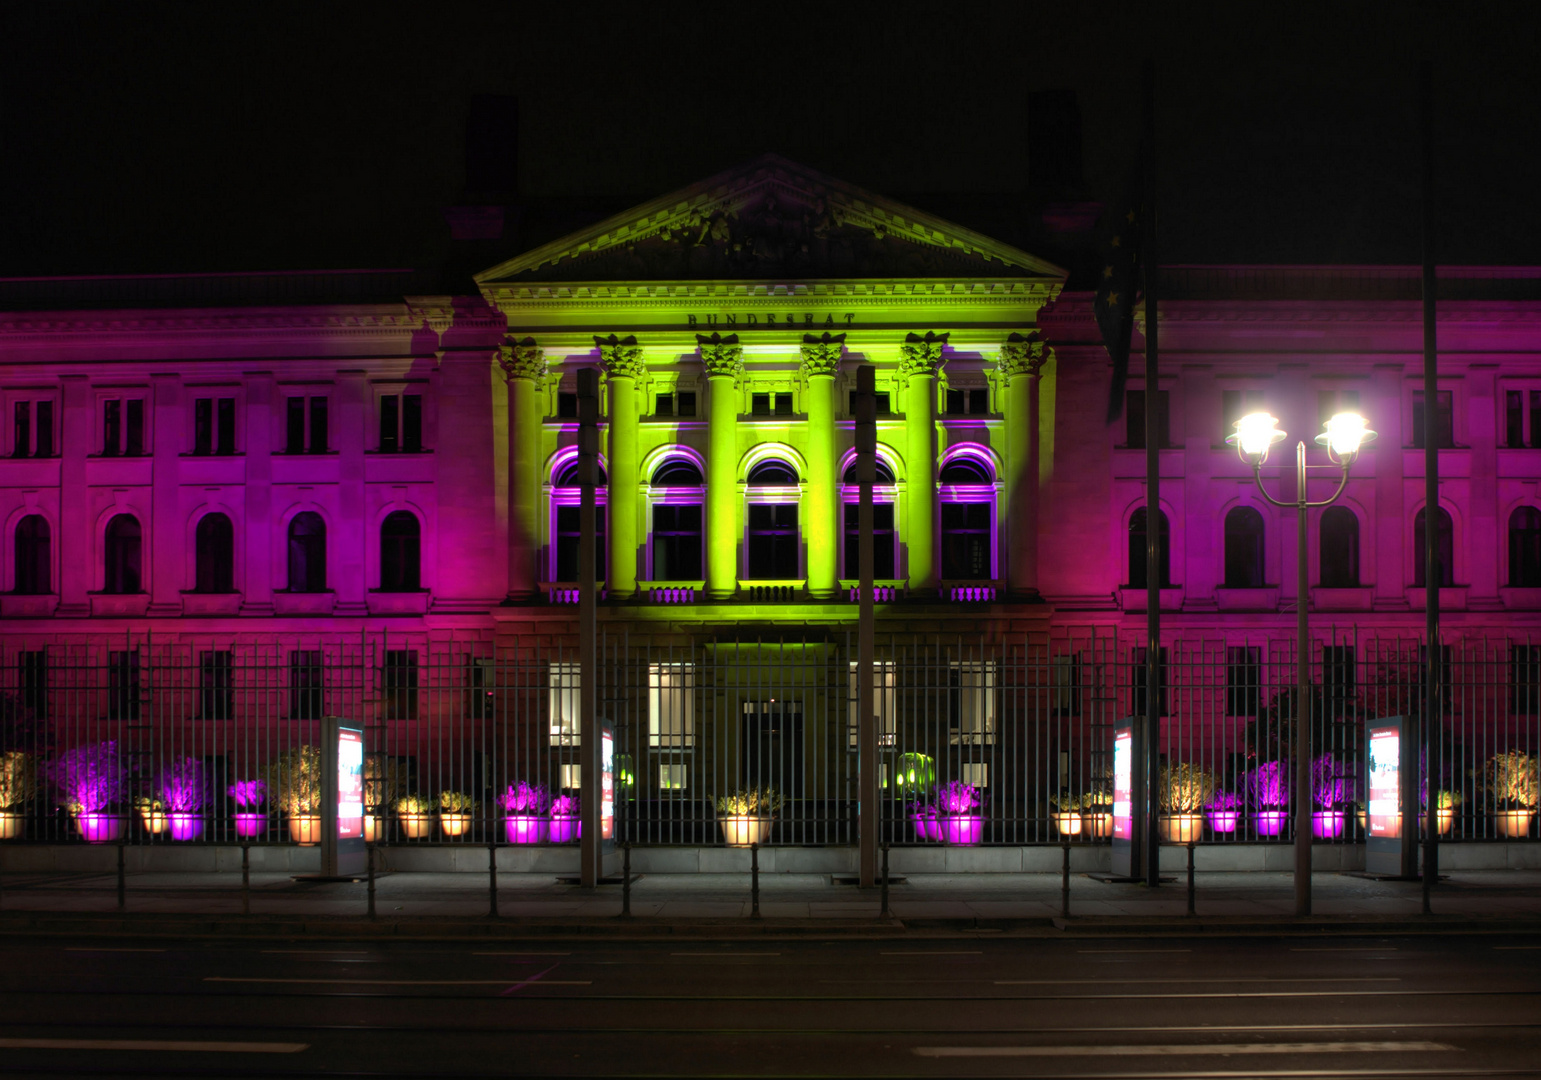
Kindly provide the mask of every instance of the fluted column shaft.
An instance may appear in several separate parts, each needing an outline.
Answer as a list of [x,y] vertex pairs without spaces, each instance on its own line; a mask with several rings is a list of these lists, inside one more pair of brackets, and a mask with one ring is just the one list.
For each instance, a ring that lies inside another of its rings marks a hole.
[[618,340],[612,335],[607,339],[596,338],[608,376],[608,457],[609,475],[607,521],[608,555],[607,593],[611,599],[627,599],[635,595],[637,579],[637,502],[639,478],[637,387],[645,371],[641,350],[633,336]]
[[806,480],[804,539],[806,545],[807,589],[814,599],[829,599],[838,591],[838,550],[841,537],[838,510],[838,465],[835,436],[835,379],[843,347],[844,334],[833,336],[826,333],[820,339],[806,334],[802,345],[803,369],[807,385],[805,409],[808,418],[806,445],[808,474]]
[[1009,590],[1020,599],[1038,596],[1038,479],[1037,430],[1039,371],[1052,354],[1033,332],[1025,336],[1013,333],[1001,350],[1000,372],[1004,379],[1006,443],[1005,510],[1007,551],[1006,574]]
[[528,599],[536,593],[539,577],[536,562],[539,533],[539,497],[542,486],[538,474],[542,412],[540,394],[546,371],[543,351],[531,337],[518,341],[510,339],[501,347],[502,364],[507,377],[509,439],[508,456],[508,597],[513,600]]
[[939,581],[935,556],[936,516],[936,471],[937,449],[936,381],[948,335],[927,333],[924,337],[911,333],[901,347],[901,374],[909,377],[905,404],[909,511],[907,517],[908,582],[912,592],[935,592]]
[[738,530],[736,467],[737,463],[738,381],[742,372],[741,351],[736,335],[721,336],[715,333],[710,336],[698,335],[699,348],[707,377],[709,398],[706,524],[707,561],[706,570],[706,592],[709,599],[729,599],[736,593],[738,578],[737,544]]

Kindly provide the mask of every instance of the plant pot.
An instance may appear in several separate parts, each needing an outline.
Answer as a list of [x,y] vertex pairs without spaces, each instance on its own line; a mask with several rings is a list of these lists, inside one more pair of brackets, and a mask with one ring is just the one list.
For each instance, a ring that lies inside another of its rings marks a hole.
[[1493,812],[1492,817],[1495,832],[1499,835],[1514,838],[1527,837],[1534,811],[1527,809],[1512,809]]
[[146,831],[154,835],[158,835],[165,831],[167,824],[167,816],[165,812],[157,811],[141,811],[141,820]]
[[984,819],[982,814],[957,814],[939,816],[938,821],[941,828],[942,839],[949,844],[960,845],[979,845],[982,841]]
[[408,839],[420,839],[430,836],[434,826],[435,816],[431,814],[417,814],[401,813],[399,819],[403,833]]
[[76,823],[84,839],[90,843],[105,843],[114,842],[121,838],[126,820],[120,815],[102,812],[91,812],[76,815]]
[[1337,810],[1319,810],[1312,813],[1312,831],[1314,836],[1319,839],[1334,839],[1342,836],[1344,829],[1346,816],[1345,812]]
[[440,825],[445,835],[454,837],[463,835],[470,830],[472,815],[465,813],[440,813]]
[[942,838],[940,824],[934,815],[912,812],[910,816],[914,827],[917,840],[924,842],[940,842]]
[[727,845],[743,847],[753,844],[764,844],[769,837],[772,821],[771,817],[753,817],[745,815],[732,815],[719,818]]
[[1240,812],[1236,810],[1214,810],[1205,812],[1211,829],[1215,833],[1231,834],[1236,831],[1240,818]]
[[1358,807],[1355,812],[1360,831],[1364,834],[1368,834],[1368,816],[1367,809],[1363,807]]
[[573,815],[553,815],[549,821],[548,836],[550,843],[568,843],[581,839],[581,818]]
[[321,816],[314,814],[291,815],[288,824],[291,840],[295,843],[308,846],[318,844],[321,838]]
[[1454,807],[1437,808],[1435,817],[1438,834],[1447,835],[1453,830]]
[[201,814],[194,812],[172,812],[167,815],[169,830],[172,839],[178,841],[190,841],[198,838],[203,832],[204,824]]
[[1112,812],[1095,812],[1082,815],[1095,838],[1107,838],[1112,836],[1114,831],[1114,820]]
[[385,823],[382,817],[374,815],[366,815],[363,819],[363,838],[367,844],[379,842],[384,838]]
[[267,828],[267,816],[265,812],[236,812],[233,816],[235,836],[243,838],[253,838],[263,836]]
[[1202,833],[1203,815],[1199,813],[1163,815],[1158,820],[1158,828],[1161,839],[1169,843],[1184,844],[1198,840]]
[[1254,822],[1256,831],[1259,836],[1282,836],[1286,831],[1289,818],[1289,811],[1276,809],[1274,810],[1259,810],[1254,813]]
[[1063,836],[1075,836],[1080,835],[1083,825],[1082,815],[1077,812],[1054,812],[1052,816],[1059,834]]
[[0,839],[13,839],[22,833],[22,815],[9,811],[0,811]]
[[508,844],[537,844],[546,842],[549,834],[549,821],[543,817],[535,815],[510,815],[505,818],[505,830]]

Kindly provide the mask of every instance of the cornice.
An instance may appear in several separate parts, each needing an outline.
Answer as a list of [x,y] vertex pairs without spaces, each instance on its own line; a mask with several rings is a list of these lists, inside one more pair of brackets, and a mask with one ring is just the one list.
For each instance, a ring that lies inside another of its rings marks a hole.
[[[375,334],[419,331],[429,320],[421,313],[395,307],[389,310],[370,312],[317,311],[245,312],[224,314],[169,312],[136,312],[0,313],[0,336],[73,334],[77,335],[158,333],[178,335],[241,332],[324,332],[332,334]],[[445,324],[457,328],[495,331],[506,329],[506,319],[500,314],[467,318],[452,314]]]
[[570,304],[644,308],[676,305],[682,301],[704,302],[721,299],[749,306],[779,307],[790,301],[816,304],[823,301],[891,303],[908,299],[936,302],[1033,301],[1043,305],[1059,295],[1062,283],[1052,281],[975,279],[963,279],[789,283],[739,282],[578,282],[554,284],[522,283],[491,285],[482,288],[487,300],[498,305],[553,301]]
[[[1160,323],[1241,323],[1414,324],[1422,321],[1422,305],[1415,301],[1327,301],[1305,300],[1269,301],[1177,301],[1164,302],[1157,310]],[[1505,301],[1438,301],[1437,313],[1438,323],[1541,323],[1541,302]],[[1143,308],[1136,308],[1138,324],[1144,323]]]

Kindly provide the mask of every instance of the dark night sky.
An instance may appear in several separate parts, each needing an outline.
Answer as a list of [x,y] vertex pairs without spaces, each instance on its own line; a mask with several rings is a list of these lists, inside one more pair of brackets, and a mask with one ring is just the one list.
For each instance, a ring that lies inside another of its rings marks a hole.
[[7,4],[0,15],[7,56],[0,81],[0,275],[427,265],[445,251],[442,209],[460,198],[466,107],[472,93],[513,93],[521,100],[520,193],[529,200],[578,197],[612,212],[771,150],[990,232],[992,211],[1025,188],[1025,99],[1033,89],[1076,87],[1083,105],[1087,199],[1111,197],[1130,163],[1137,135],[1139,63],[1151,44],[1159,57],[1162,257],[1166,262],[1412,262],[1418,260],[1416,64],[1427,49],[1437,62],[1442,263],[1541,263],[1541,85],[1537,4],[1270,4],[1171,6],[1156,24],[1142,5],[1039,3],[743,6],[557,4]]

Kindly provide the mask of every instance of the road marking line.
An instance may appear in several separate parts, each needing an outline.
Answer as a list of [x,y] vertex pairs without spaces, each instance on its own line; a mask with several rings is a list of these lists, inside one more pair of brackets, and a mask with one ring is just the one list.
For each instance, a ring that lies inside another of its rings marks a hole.
[[1493,946],[1492,949],[1500,951],[1518,951],[1541,950],[1541,946]]
[[161,953],[167,951],[163,948],[114,947],[66,947],[63,951],[82,952],[118,952],[141,953]]
[[[350,985],[407,986],[472,986],[487,985],[508,986],[509,978],[470,980],[407,980],[322,978],[233,977],[211,976],[203,978],[205,982],[236,983],[323,985],[345,984]],[[561,981],[547,980],[540,985],[573,986],[590,986],[592,981]]]
[[342,950],[338,949],[328,950],[296,949],[266,949],[261,951],[262,954],[290,954],[313,955],[346,955],[365,954],[370,950]]
[[1372,951],[1376,952],[1391,951],[1399,951],[1394,947],[1308,947],[1304,948],[1292,948],[1288,951],[1297,952],[1363,952]]
[[889,952],[879,952],[883,956],[941,956],[964,955],[983,955],[980,950],[958,950],[956,951],[911,951]]
[[0,1038],[0,1049],[45,1049],[123,1051],[136,1050],[161,1052],[176,1051],[216,1053],[297,1053],[310,1048],[307,1043],[286,1043],[143,1040],[17,1038],[16,1038]]
[[1144,954],[1148,953],[1157,954],[1182,953],[1190,953],[1192,949],[1100,949],[1098,950],[1076,950],[1082,954],[1122,954],[1137,953]]
[[729,957],[733,958],[744,957],[773,957],[782,955],[778,952],[670,952],[673,957],[713,958]]
[[1457,1050],[1455,1046],[1429,1041],[1360,1041],[1362,1042],[1230,1044],[1189,1045],[1175,1044],[1092,1046],[1015,1046],[979,1047],[951,1046],[914,1048],[912,1052],[921,1057],[968,1057],[1143,1056],[1171,1056],[1382,1052],[1424,1052]]
[[543,952],[521,951],[486,951],[470,953],[474,956],[537,956],[541,957],[552,956],[566,957],[572,954],[568,952]]
[[1236,978],[1199,978],[1189,979],[1179,978],[1048,980],[995,980],[994,985],[1019,985],[1023,986],[1040,985],[1116,985],[1159,984],[1163,985],[1192,984],[1228,985],[1239,984],[1353,983],[1400,982],[1400,977],[1305,977],[1295,978],[1240,977]]

